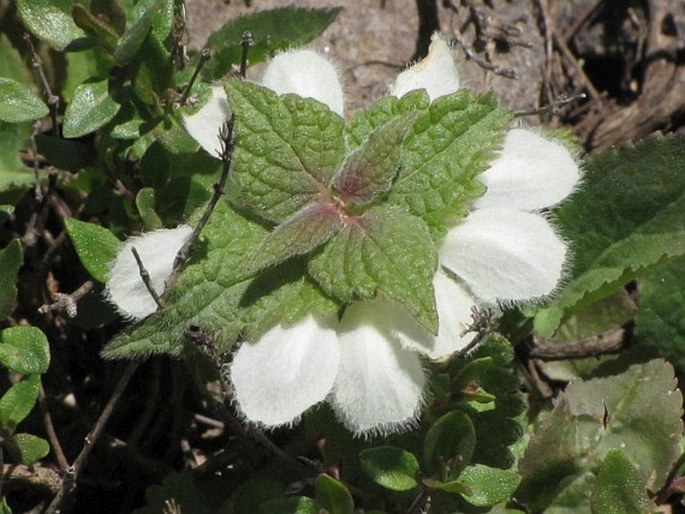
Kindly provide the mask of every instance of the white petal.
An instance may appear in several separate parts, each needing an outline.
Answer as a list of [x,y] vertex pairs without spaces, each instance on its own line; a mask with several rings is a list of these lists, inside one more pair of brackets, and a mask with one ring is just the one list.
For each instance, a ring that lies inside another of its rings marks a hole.
[[337,415],[346,426],[356,434],[372,433],[385,434],[401,430],[414,422],[421,406],[425,379],[418,354],[402,349],[397,338],[393,336],[383,306],[375,301],[357,302],[347,308],[341,322],[339,333],[341,360],[340,368],[333,391],[332,403]]
[[337,69],[327,58],[315,51],[306,49],[302,49],[283,52],[276,55],[267,66],[261,81],[262,85],[271,89],[280,95],[288,93],[292,93],[307,98],[312,98],[325,104],[334,112],[342,116],[344,100],[342,88]]
[[541,215],[506,209],[482,209],[472,212],[463,223],[449,230],[439,249],[439,256],[441,263],[462,278],[478,298],[490,302],[498,300],[524,301],[549,294],[555,289],[561,277],[567,247],[556,234],[550,224]]
[[436,360],[444,359],[456,352],[465,348],[474,338],[476,333],[467,331],[472,322],[472,309],[476,303],[473,297],[443,271],[439,269],[434,278],[433,283],[439,319],[439,331],[437,336],[433,336],[424,329],[398,305],[389,316],[397,316],[397,320],[392,322],[395,332],[403,346],[421,352],[430,358]]
[[447,42],[436,32],[432,37],[428,55],[423,59],[398,75],[397,79],[390,87],[390,94],[400,98],[412,90],[425,89],[431,101],[439,97],[456,92],[459,88],[459,77],[452,51]]
[[184,123],[187,131],[210,155],[217,158],[221,151],[219,133],[223,125],[231,117],[231,110],[223,87],[214,85],[211,89],[211,95],[208,101],[199,111],[192,115],[184,117]]
[[291,327],[275,326],[257,341],[244,343],[238,350],[231,365],[230,373],[236,400],[242,413],[251,421],[270,427],[293,423],[305,410],[326,398],[333,385],[340,363],[340,351],[335,331],[328,324],[311,315]]
[[144,266],[150,275],[151,283],[157,293],[161,295],[164,291],[164,282],[171,272],[176,255],[178,251],[192,233],[192,227],[183,225],[173,229],[159,229],[127,240],[121,247],[111,266],[110,277],[106,286],[106,293],[110,301],[114,303],[119,311],[126,316],[136,319],[143,319],[157,310],[157,306],[141,278],[140,270],[130,248],[135,247]]
[[512,129],[506,136],[501,154],[479,178],[488,188],[487,193],[474,204],[478,208],[492,208],[497,207],[521,210],[535,210],[554,205],[569,196],[580,179],[580,170],[568,149],[560,143],[546,139],[534,132],[523,129]]

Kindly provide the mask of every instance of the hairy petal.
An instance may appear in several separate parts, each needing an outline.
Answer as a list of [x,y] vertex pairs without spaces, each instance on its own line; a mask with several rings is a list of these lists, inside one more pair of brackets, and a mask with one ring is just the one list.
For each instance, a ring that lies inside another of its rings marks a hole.
[[580,170],[568,149],[560,143],[546,139],[535,132],[523,129],[513,129],[507,133],[501,154],[479,178],[488,188],[486,194],[475,202],[475,207],[480,208],[507,208],[521,210],[535,210],[554,205],[569,196],[580,179]]
[[423,59],[398,75],[395,81],[390,87],[390,94],[399,98],[411,91],[425,88],[431,101],[439,97],[456,92],[459,88],[459,77],[452,51],[446,41],[437,32],[432,35],[428,55]]
[[325,322],[310,315],[292,326],[285,327],[278,325],[269,330],[257,341],[243,343],[235,354],[230,370],[236,400],[243,414],[251,421],[270,427],[293,423],[306,410],[326,398],[333,385],[340,363],[340,351],[335,331]]
[[221,147],[219,135],[221,129],[226,122],[230,119],[231,111],[223,86],[215,86],[211,88],[211,96],[207,103],[196,113],[192,115],[184,117],[184,122],[187,132],[212,156],[218,158],[221,152]]
[[476,304],[475,300],[467,291],[451,278],[440,268],[434,277],[433,282],[439,319],[439,331],[437,336],[433,336],[420,326],[400,307],[390,306],[387,316],[392,320],[395,333],[403,347],[419,351],[431,359],[438,360],[446,358],[456,352],[465,348],[475,337],[475,332],[466,332],[472,323],[472,309]]
[[398,340],[392,333],[390,323],[382,303],[376,300],[353,303],[346,310],[341,321],[339,332],[341,359],[340,367],[333,391],[332,403],[338,417],[351,430],[357,434],[373,433],[384,434],[400,431],[415,421],[421,405],[425,379],[418,354],[401,348]]
[[143,264],[150,276],[150,281],[156,292],[160,295],[164,292],[164,282],[171,272],[176,255],[178,251],[192,233],[192,228],[184,224],[174,229],[160,229],[131,238],[122,245],[115,260],[111,264],[110,277],[106,285],[106,293],[109,300],[114,303],[120,313],[130,318],[139,319],[145,318],[157,310],[157,305],[145,285],[140,275],[140,270],[131,249],[135,246]]
[[336,67],[325,57],[316,51],[304,49],[283,52],[275,56],[268,64],[262,77],[261,84],[279,94],[293,93],[302,97],[315,99],[325,104],[334,112],[342,116],[343,114],[344,99],[342,87]]
[[523,301],[546,295],[553,291],[561,278],[566,252],[566,245],[557,235],[548,221],[540,215],[507,209],[482,209],[472,212],[463,223],[449,230],[438,251],[441,263],[463,279],[477,297],[488,302],[502,301]]

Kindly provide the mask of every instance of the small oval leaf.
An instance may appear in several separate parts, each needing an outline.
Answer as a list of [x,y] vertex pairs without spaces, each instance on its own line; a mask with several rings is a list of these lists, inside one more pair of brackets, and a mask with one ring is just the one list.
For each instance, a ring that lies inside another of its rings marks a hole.
[[14,435],[7,440],[6,444],[11,456],[15,463],[30,466],[40,459],[46,456],[50,452],[50,447],[47,441],[39,437],[25,433],[20,433]]
[[362,451],[359,456],[362,468],[378,484],[388,489],[399,491],[406,491],[416,487],[420,469],[418,461],[412,453],[395,447],[387,446],[382,446]]
[[0,427],[4,427],[9,433],[13,432],[17,424],[23,420],[32,410],[38,395],[39,386],[40,384],[39,375],[30,375],[11,386],[0,399]]
[[461,493],[464,499],[473,505],[479,507],[489,507],[503,502],[509,499],[518,485],[520,479],[518,474],[514,471],[489,467],[479,464],[467,467],[461,474],[459,480],[466,488],[470,492],[467,494]]
[[453,411],[444,415],[433,424],[426,435],[424,442],[424,456],[428,470],[444,480],[452,480],[457,478],[472,458],[476,442],[475,429],[472,421],[466,414],[460,411]]
[[0,78],[0,121],[12,123],[17,123],[35,120],[47,115],[49,110],[45,103],[40,99],[38,95],[26,86],[12,79],[6,78]]
[[50,362],[49,344],[45,334],[39,329],[35,327],[20,326],[8,328],[0,332],[0,364],[12,370],[25,375],[46,373]]
[[109,274],[109,265],[116,257],[120,242],[109,230],[96,224],[80,221],[74,218],[67,218],[64,224],[83,265],[96,280],[103,283],[107,281]]
[[326,510],[330,514],[354,514],[354,501],[347,487],[341,482],[326,474],[321,474],[315,481],[316,498],[320,506]]
[[68,105],[65,113],[63,129],[63,136],[70,138],[76,138],[95,131],[107,123],[117,114],[121,106],[110,94],[108,79],[97,82],[84,83],[77,87],[74,93],[72,103]]

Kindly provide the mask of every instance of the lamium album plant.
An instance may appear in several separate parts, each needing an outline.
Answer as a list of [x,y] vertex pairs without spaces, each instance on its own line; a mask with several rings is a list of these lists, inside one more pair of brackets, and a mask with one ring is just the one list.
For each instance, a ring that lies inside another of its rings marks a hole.
[[[184,3],[176,0],[95,2],[17,0],[16,15],[46,101],[36,93],[13,42],[1,35],[0,91],[0,193],[0,323],[0,360],[12,385],[0,399],[0,439],[12,466],[43,466],[54,452],[57,478],[46,513],[89,508],[86,460],[105,438],[112,454],[122,445],[140,467],[136,512],[333,514],[374,513],[590,513],[649,512],[682,492],[683,454],[682,397],[675,380],[682,369],[682,274],[685,251],[685,144],[682,137],[666,136],[584,160],[581,143],[569,131],[540,126],[535,117],[500,104],[494,91],[477,92],[463,86],[449,34],[433,33],[426,56],[402,69],[369,106],[354,110],[347,103],[343,69],[314,39],[333,22],[340,9],[281,8],[233,19],[209,38],[204,49],[188,56]],[[33,436],[30,413],[38,400],[47,428],[51,411],[93,408],[81,393],[105,378],[117,378],[106,408],[79,418],[96,419],[84,443],[63,450],[53,428]],[[40,57],[43,45],[64,60],[64,76],[51,86]],[[65,358],[80,344],[101,373],[84,372]],[[0,487],[0,513],[18,511],[14,494]],[[49,407],[44,387],[67,384]],[[62,293],[72,275],[84,278],[80,287]],[[44,300],[25,300],[42,283]]]

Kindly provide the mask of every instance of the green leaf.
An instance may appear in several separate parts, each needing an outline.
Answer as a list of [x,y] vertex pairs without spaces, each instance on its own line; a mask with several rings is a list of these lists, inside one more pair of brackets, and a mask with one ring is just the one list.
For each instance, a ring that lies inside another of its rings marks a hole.
[[17,0],[16,4],[20,15],[26,27],[38,38],[49,44],[53,49],[61,51],[75,45],[79,39],[85,38],[85,34],[74,22],[72,15],[72,9],[80,0]]
[[420,472],[419,464],[415,456],[411,453],[396,447],[388,446],[382,446],[362,451],[359,455],[360,462],[363,469],[375,482],[385,488],[397,491],[407,491],[417,486],[417,482]]
[[432,282],[437,264],[436,252],[427,228],[422,221],[393,206],[379,206],[371,209],[347,224],[309,263],[309,273],[321,286],[325,292],[347,304],[354,300],[374,297],[379,289],[387,296],[400,303],[432,333],[436,333],[438,324]]
[[267,236],[250,261],[248,268],[256,270],[279,263],[289,258],[308,253],[330,240],[342,227],[341,215],[334,205],[315,203],[301,210],[279,225]]
[[50,446],[47,441],[39,437],[25,433],[19,433],[10,437],[6,442],[10,455],[15,463],[30,466],[40,459],[48,455],[50,451]]
[[317,478],[314,484],[317,503],[330,514],[352,514],[355,512],[353,499],[349,491],[345,485],[339,481],[326,474],[320,474]]
[[184,470],[179,472],[171,472],[165,475],[161,484],[150,485],[145,491],[146,506],[135,510],[135,514],[160,514],[168,511],[169,501],[173,499],[178,506],[178,512],[185,514],[214,514],[217,510],[212,507],[206,491],[199,480],[195,480],[189,470]]
[[107,78],[111,69],[114,65],[113,58],[102,48],[98,46],[93,47],[77,52],[70,52],[65,55],[67,64],[65,82],[62,91],[62,95],[65,101],[69,104],[73,101],[74,93],[79,86],[87,81],[102,80]]
[[19,152],[24,146],[29,137],[30,131],[30,126],[28,123],[24,124],[13,124],[0,122],[0,191],[3,191],[12,186],[20,186],[35,183],[35,176],[33,171],[24,166],[19,156]]
[[407,116],[414,121],[416,114],[427,111],[430,104],[429,98],[424,89],[409,92],[400,99],[393,96],[384,97],[377,101],[372,107],[354,112],[353,117],[347,125],[345,135],[348,148],[355,148],[363,144],[375,130],[396,119]]
[[461,483],[469,489],[469,494],[462,494],[463,498],[471,504],[478,507],[490,507],[503,502],[509,499],[517,487],[519,482],[519,476],[515,471],[499,469],[486,466],[477,463],[475,466],[469,466],[465,468],[459,479]]
[[139,0],[129,12],[127,18],[129,22],[135,22],[148,11],[152,9],[151,31],[155,38],[160,42],[164,42],[170,33],[174,22],[174,5],[173,0]]
[[16,81],[26,86],[32,85],[32,76],[19,53],[9,40],[5,34],[0,34],[0,55],[2,55],[2,59],[0,59],[0,77],[5,77]]
[[427,478],[423,478],[422,483],[427,487],[448,493],[453,494],[465,495],[469,493],[468,489],[461,481],[455,480],[444,482],[438,480]]
[[[215,335],[217,340],[227,345],[232,344],[245,324],[243,318],[245,314],[241,301],[253,278],[251,274],[245,271],[245,263],[265,237],[266,229],[236,213],[224,199],[217,206],[203,232],[202,242],[195,247],[190,263],[180,276],[178,282],[165,298],[167,308],[152,315],[145,322],[118,336],[106,346],[102,353],[105,358],[128,358],[159,354],[180,355],[185,341],[184,333],[189,324],[195,324]],[[300,286],[289,285],[293,290]]]
[[112,55],[117,45],[119,36],[114,28],[106,21],[101,17],[95,15],[82,5],[76,4],[73,8],[72,13],[73,19],[76,25],[90,35],[93,36],[104,49]]
[[500,146],[511,117],[497,108],[494,95],[478,98],[471,91],[461,90],[454,94],[438,98],[430,106],[429,111],[421,113],[403,143],[399,174],[390,191],[389,201],[404,207],[433,226],[465,216],[471,201],[484,193],[484,187],[474,179],[486,169]]
[[458,411],[451,411],[440,418],[429,428],[424,441],[424,459],[426,463],[427,470],[444,481],[456,479],[470,462],[476,445],[475,429],[472,421],[465,413]]
[[281,498],[268,501],[259,506],[259,514],[271,514],[275,513],[282,514],[320,514],[320,509],[314,500],[308,497],[302,496],[297,497]]
[[592,491],[591,504],[593,514],[648,514],[654,511],[654,505],[649,505],[644,484],[637,472],[629,460],[624,457],[620,450],[613,449],[608,452],[597,473],[597,481]]
[[145,41],[151,29],[156,16],[159,16],[159,12],[164,6],[162,1],[158,1],[146,8],[134,22],[122,35],[114,52],[114,60],[120,66],[124,66],[131,62]]
[[46,373],[49,366],[50,360],[49,343],[44,333],[36,327],[20,326],[5,329],[0,332],[0,364],[14,371],[25,375]]
[[115,259],[121,242],[107,229],[94,223],[83,222],[74,218],[67,218],[64,223],[68,233],[83,265],[96,280],[103,283],[107,282],[109,274],[109,265]]
[[141,188],[136,196],[135,200],[136,206],[144,224],[145,231],[151,231],[156,229],[163,228],[164,224],[158,215],[155,210],[155,189],[147,187],[149,188]]
[[203,74],[207,80],[219,79],[229,72],[232,65],[240,64],[242,34],[247,30],[252,34],[253,43],[249,51],[249,62],[253,64],[263,61],[271,53],[293,47],[301,46],[311,41],[322,33],[334,20],[342,8],[312,9],[293,7],[287,7],[262,11],[229,20],[222,28],[210,36],[205,47],[212,50],[212,58],[204,67]]
[[[672,367],[664,361],[656,360],[643,364],[632,365],[621,374],[586,380],[580,379],[570,384],[553,409],[544,419],[540,427],[531,438],[527,449],[520,463],[520,470],[523,480],[517,496],[534,510],[543,509],[559,491],[560,485],[587,471],[596,469],[612,449],[620,449],[647,489],[655,491],[661,488],[671,467],[681,453],[680,440],[682,433],[682,393],[677,389]],[[586,497],[591,493],[585,488]]]
[[71,170],[76,171],[94,164],[97,156],[92,147],[78,141],[73,141],[37,133],[35,137],[39,153],[45,156],[46,160],[52,165],[65,170]]
[[40,381],[39,375],[29,375],[11,386],[0,399],[0,426],[4,427],[9,433],[13,432],[17,424],[23,420],[32,410],[37,398],[39,389]]
[[49,109],[36,93],[21,83],[12,79],[0,77],[0,121],[12,123],[17,123],[36,120],[48,114]]
[[549,337],[568,314],[611,294],[631,280],[641,276],[666,260],[685,255],[685,217],[681,216],[685,209],[685,137],[675,136],[645,142],[629,149],[608,152],[586,163],[583,187],[555,211],[563,236],[573,242],[572,279],[557,298],[547,307],[538,312],[534,321],[536,332],[543,337]]
[[23,255],[21,241],[18,239],[13,239],[5,248],[0,250],[0,322],[6,319],[12,312],[15,306],[17,293],[16,282],[18,271],[23,261]]
[[681,258],[659,266],[642,278],[639,283],[639,299],[640,305],[635,321],[635,337],[640,345],[648,346],[657,350],[658,354],[666,358],[681,371],[685,371],[685,325],[683,321],[685,317],[685,292],[682,286],[685,282],[685,258]]
[[402,117],[386,124],[373,131],[366,142],[347,156],[342,168],[335,178],[334,186],[339,193],[343,202],[353,202],[359,204],[364,204],[387,192],[398,172],[398,163],[401,153],[401,145],[413,120],[407,117]]
[[233,157],[233,170],[232,177],[241,189],[242,201],[260,215],[274,222],[283,221],[323,193],[342,163],[345,152],[342,132],[344,125],[343,119],[319,102],[294,95],[279,96],[269,89],[243,81],[232,81],[226,84],[226,91],[235,114],[238,142]]
[[162,43],[150,35],[145,41],[131,63],[131,67],[134,71],[133,82],[134,89],[138,97],[144,102],[150,105],[163,105],[166,90],[172,87],[173,67],[171,56]]
[[63,133],[66,138],[76,138],[94,132],[112,119],[117,113],[121,106],[110,94],[109,81],[106,79],[101,81],[81,84],[75,91],[72,103],[67,106],[64,119]]

